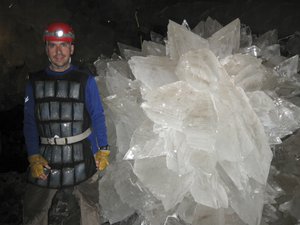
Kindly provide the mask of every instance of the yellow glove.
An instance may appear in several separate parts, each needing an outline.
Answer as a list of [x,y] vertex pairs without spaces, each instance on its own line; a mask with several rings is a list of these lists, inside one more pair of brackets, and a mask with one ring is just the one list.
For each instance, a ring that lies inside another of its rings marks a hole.
[[41,155],[37,154],[27,157],[30,164],[30,168],[32,177],[37,178],[46,179],[47,177],[44,173],[44,167],[50,169],[50,168],[46,159],[44,159]]
[[110,151],[108,150],[99,150],[95,155],[95,160],[97,168],[101,171],[105,169],[109,164],[109,159]]

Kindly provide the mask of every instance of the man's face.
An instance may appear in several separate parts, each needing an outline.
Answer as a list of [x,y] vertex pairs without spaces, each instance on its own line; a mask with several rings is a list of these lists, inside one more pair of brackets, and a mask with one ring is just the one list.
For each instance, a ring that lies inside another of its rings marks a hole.
[[46,53],[51,63],[50,68],[51,66],[51,69],[57,72],[62,72],[69,68],[70,64],[70,58],[74,51],[74,44],[73,46],[70,42],[56,41],[48,41],[46,44]]

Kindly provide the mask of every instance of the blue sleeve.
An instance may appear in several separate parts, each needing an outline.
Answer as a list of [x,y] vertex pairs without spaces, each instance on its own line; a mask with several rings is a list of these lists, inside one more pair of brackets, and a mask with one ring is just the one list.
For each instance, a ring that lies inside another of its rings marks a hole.
[[39,138],[37,126],[34,113],[35,102],[34,100],[32,87],[28,81],[25,91],[24,112],[24,121],[23,132],[25,140],[26,147],[28,155],[28,156],[39,153]]
[[86,107],[91,119],[92,129],[92,133],[88,138],[92,145],[92,150],[94,154],[98,151],[99,147],[106,146],[108,145],[107,136],[106,126],[105,121],[105,116],[101,100],[96,82],[93,76],[90,75],[87,82],[86,87],[86,95],[85,99],[86,103]]

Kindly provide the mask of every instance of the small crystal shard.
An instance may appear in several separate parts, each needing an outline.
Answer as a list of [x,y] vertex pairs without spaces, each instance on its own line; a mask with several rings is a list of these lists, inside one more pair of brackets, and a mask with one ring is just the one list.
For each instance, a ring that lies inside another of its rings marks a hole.
[[223,60],[221,62],[224,67],[229,75],[233,78],[235,85],[242,88],[246,91],[250,91],[261,90],[266,82],[268,81],[267,71],[261,64],[262,60],[252,56],[240,54],[236,54],[227,57]]
[[284,78],[290,78],[297,73],[298,69],[299,56],[297,55],[294,56],[290,58],[285,60],[275,67],[274,68],[274,69],[279,75],[280,76]]
[[141,52],[141,50],[137,48],[121,43],[117,42],[121,56],[125,59],[128,60],[133,56],[145,56],[143,52]]
[[300,116],[300,108],[291,103],[288,102],[283,99],[277,97],[273,99],[264,92],[260,91],[251,92],[247,93],[251,104],[254,110],[260,119],[265,128],[265,132],[269,137],[269,144],[280,144],[281,142],[280,138],[282,138],[292,133],[292,132],[300,127],[300,122],[299,124]]
[[142,46],[142,51],[146,56],[150,55],[157,56],[165,56],[166,54],[166,47],[163,45],[155,42],[147,41],[143,41]]
[[246,48],[252,46],[253,39],[252,38],[252,33],[250,27],[243,24],[241,24],[240,37],[240,48]]
[[[99,183],[99,201],[102,207],[101,208],[103,214],[104,214],[105,218],[107,218],[111,224],[118,222],[128,217],[134,213],[134,209],[133,209],[127,204],[121,201],[119,196],[114,188],[114,180],[112,176],[112,174],[108,168],[107,174],[109,174],[101,179]],[[111,170],[115,168],[110,166]]]
[[151,56],[146,57],[133,57],[129,62],[130,67],[135,77],[142,82],[145,86],[151,90],[159,87],[165,84],[171,83],[177,81],[178,79],[174,72],[176,65],[174,61],[167,58],[168,57]]
[[278,43],[278,32],[275,28],[274,30],[271,30],[261,35],[257,38],[253,40],[253,44],[257,46],[261,49],[263,49],[268,46],[273,45]]
[[206,21],[201,21],[194,27],[192,31],[197,34],[204,38],[208,38],[214,33],[221,29],[223,27],[218,21],[211,18],[212,17],[207,17]]
[[208,41],[195,34],[187,29],[183,26],[176,23],[170,20],[168,26],[168,32],[167,51],[167,55],[169,55],[171,59],[176,60],[183,54],[191,50],[195,50],[203,48],[208,48],[209,46]]
[[278,44],[273,44],[275,45],[271,45],[264,48],[261,54],[262,54],[262,58],[265,60],[268,60],[275,56],[280,56],[280,45]]
[[135,161],[134,166],[134,173],[138,176],[141,181],[152,193],[157,199],[161,200],[164,206],[165,210],[171,209],[172,208],[183,199],[184,196],[187,192],[191,181],[191,175],[180,176],[167,168],[166,163],[166,159],[163,155],[163,157],[159,157],[144,159],[139,159]]
[[240,45],[240,20],[236,19],[222,28],[216,32],[209,38],[208,37],[210,48],[218,58],[222,59],[223,58],[234,53],[238,52]]

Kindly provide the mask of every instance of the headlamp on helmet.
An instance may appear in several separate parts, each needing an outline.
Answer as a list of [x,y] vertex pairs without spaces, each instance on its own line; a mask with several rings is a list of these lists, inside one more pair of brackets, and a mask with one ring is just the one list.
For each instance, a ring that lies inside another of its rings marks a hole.
[[73,30],[71,26],[65,23],[53,23],[49,25],[45,31],[44,34],[43,39],[44,37],[44,41],[57,41],[74,42],[75,38],[75,35]]

